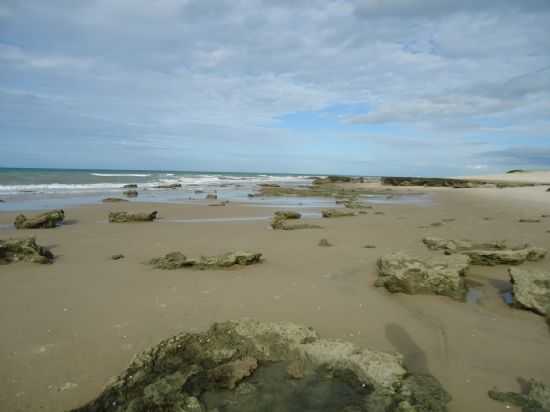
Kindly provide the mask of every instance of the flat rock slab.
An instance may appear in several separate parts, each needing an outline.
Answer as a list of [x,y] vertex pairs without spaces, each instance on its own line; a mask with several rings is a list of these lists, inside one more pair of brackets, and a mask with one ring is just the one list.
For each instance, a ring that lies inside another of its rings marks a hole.
[[23,214],[18,215],[15,220],[14,224],[17,229],[26,229],[49,228],[53,228],[57,226],[63,222],[65,215],[63,210],[59,209],[46,212],[36,215],[28,217]]
[[513,293],[514,303],[521,307],[534,311],[542,315],[550,315],[550,271],[540,271],[515,268],[510,268],[509,271],[510,278],[513,285]]
[[433,376],[413,374],[404,367],[401,355],[381,352],[361,348],[349,342],[323,339],[312,329],[291,323],[272,323],[242,320],[214,324],[207,332],[181,334],[168,339],[135,357],[127,369],[109,384],[97,398],[78,408],[74,412],[188,411],[201,412],[218,410],[227,412],[260,411],[311,411],[324,412],[343,411],[356,412],[391,411],[446,412],[450,397]]
[[123,211],[117,212],[109,212],[108,218],[109,222],[114,223],[119,223],[142,222],[149,222],[154,221],[157,217],[158,212],[154,211],[149,213],[131,213]]
[[380,257],[377,263],[379,276],[375,284],[379,287],[383,286],[389,291],[393,293],[420,294],[432,294],[448,296],[458,300],[464,300],[467,290],[464,279],[470,260],[467,256],[461,255],[443,256],[424,259],[407,255],[401,251]]
[[236,265],[245,266],[253,264],[260,263],[262,259],[262,253],[246,252],[231,252],[218,256],[194,258],[190,258],[180,252],[172,252],[162,257],[153,259],[149,262],[154,268],[169,270],[184,268],[210,269],[223,268],[228,268]]
[[321,212],[323,218],[328,218],[345,217],[356,216],[356,213],[352,211],[336,209],[323,209]]
[[0,264],[5,264],[22,261],[34,263],[47,264],[53,262],[54,256],[50,250],[37,244],[33,237],[25,239],[16,239],[0,240]]

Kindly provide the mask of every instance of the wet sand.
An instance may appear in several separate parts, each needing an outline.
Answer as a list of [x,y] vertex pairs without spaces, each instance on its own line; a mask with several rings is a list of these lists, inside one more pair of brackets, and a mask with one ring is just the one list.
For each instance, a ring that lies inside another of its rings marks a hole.
[[[528,242],[550,249],[550,217],[538,223],[519,223],[517,219],[538,217],[550,211],[550,195],[543,186],[511,189],[421,189],[431,194],[432,204],[377,204],[367,214],[347,218],[310,220],[325,226],[322,230],[272,231],[267,220],[187,221],[201,219],[267,217],[276,209],[231,204],[225,207],[134,203],[86,206],[66,210],[67,225],[54,229],[17,231],[0,226],[0,238],[36,235],[39,244],[50,246],[58,258],[53,265],[13,264],[0,267],[0,411],[60,411],[75,407],[96,396],[108,380],[125,368],[133,355],[175,333],[206,329],[212,322],[245,317],[274,321],[290,321],[312,326],[324,337],[345,339],[373,349],[402,352],[411,370],[432,372],[453,396],[450,411],[502,411],[507,407],[489,399],[486,392],[494,386],[502,390],[519,390],[518,377],[533,377],[550,384],[550,333],[542,317],[506,306],[500,294],[510,287],[506,266],[470,268],[469,278],[479,282],[480,303],[460,303],[445,297],[394,295],[373,286],[378,256],[401,249],[422,255],[435,254],[424,247],[420,239],[425,235],[482,240],[506,239],[514,243]],[[143,262],[177,249],[194,257],[241,249],[264,252],[264,264],[228,271],[154,270]],[[158,210],[162,219],[153,223],[129,224],[105,224],[108,211],[121,209],[144,211]],[[12,223],[15,213],[0,213],[0,225]],[[548,268],[549,257],[524,267]],[[327,238],[334,247],[317,247],[320,238]],[[452,218],[457,219],[434,228],[429,224]],[[126,258],[113,262],[110,255],[123,253]],[[374,249],[363,248],[365,244],[377,245]]]

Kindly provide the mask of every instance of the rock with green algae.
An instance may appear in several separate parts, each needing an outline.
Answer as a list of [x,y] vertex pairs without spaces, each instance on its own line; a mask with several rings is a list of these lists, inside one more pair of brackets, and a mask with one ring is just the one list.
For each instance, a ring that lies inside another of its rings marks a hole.
[[[181,412],[222,410],[228,412],[241,412],[269,410],[281,410],[293,412],[308,410],[322,412],[344,411],[357,412],[446,412],[450,397],[435,378],[427,375],[415,375],[405,370],[401,355],[363,349],[349,342],[321,339],[313,329],[290,323],[269,323],[250,320],[215,323],[207,332],[181,334],[168,339],[137,356],[125,371],[111,382],[97,398],[78,408],[72,412]],[[300,364],[299,371],[289,376],[288,369]]]
[[108,216],[109,222],[114,223],[144,222],[154,221],[157,217],[158,212],[154,211],[149,213],[144,212],[140,213],[132,213],[124,211],[119,211],[117,212],[110,212]]
[[469,256],[472,264],[491,266],[502,264],[518,265],[528,261],[535,261],[543,259],[547,252],[545,249],[529,245],[507,246],[506,241],[479,242],[475,242],[468,240],[448,240],[435,237],[427,237],[423,239],[423,243],[431,250],[442,250],[446,254],[452,254],[457,253]]
[[154,268],[169,270],[191,267],[199,269],[205,269],[228,268],[236,265],[245,266],[253,264],[260,263],[262,259],[262,253],[246,252],[231,252],[218,256],[194,258],[190,258],[180,252],[171,252],[162,257],[153,259],[149,262]]
[[14,224],[17,229],[25,229],[48,228],[53,228],[59,225],[64,221],[65,215],[63,210],[59,209],[46,212],[33,216],[28,217],[23,214],[18,215],[15,220]]
[[448,296],[454,299],[463,300],[467,291],[464,278],[471,259],[463,255],[442,256],[423,259],[408,255],[402,252],[396,252],[379,258],[377,264],[379,277],[374,285],[384,287],[392,293],[421,294],[434,294]]
[[356,216],[355,212],[346,210],[338,209],[323,209],[321,212],[323,218],[330,218],[343,217]]
[[280,210],[282,211],[277,211],[274,213],[274,217],[286,219],[300,219],[302,215],[298,212],[289,210]]
[[271,227],[275,230],[289,230],[312,229],[321,229],[322,227],[318,225],[314,224],[304,223],[290,223],[286,221],[291,220],[296,220],[301,218],[301,214],[297,212],[293,211],[278,211],[275,212],[271,222]]
[[550,271],[521,269],[519,268],[509,268],[510,279],[513,286],[513,301],[515,305],[533,311],[542,315],[550,315]]
[[550,387],[533,379],[526,381],[522,381],[524,389],[522,393],[510,392],[500,392],[495,389],[488,391],[489,397],[494,400],[520,407],[523,412],[550,412]]
[[0,264],[5,264],[22,261],[34,263],[47,264],[52,263],[54,259],[54,256],[50,250],[37,244],[35,238],[32,237],[24,239],[16,239],[0,240]]

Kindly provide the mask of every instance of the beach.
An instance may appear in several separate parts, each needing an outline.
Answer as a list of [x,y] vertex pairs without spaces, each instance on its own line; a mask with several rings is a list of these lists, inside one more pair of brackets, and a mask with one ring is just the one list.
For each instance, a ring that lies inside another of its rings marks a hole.
[[[249,318],[265,321],[289,321],[313,327],[324,337],[346,340],[371,349],[404,354],[406,366],[413,372],[433,374],[451,394],[450,411],[501,411],[505,406],[488,398],[488,389],[519,390],[518,377],[550,381],[550,362],[547,352],[550,334],[542,316],[508,306],[501,295],[511,289],[506,266],[471,266],[467,278],[476,284],[474,297],[462,303],[443,296],[394,294],[373,286],[377,277],[376,262],[380,256],[400,250],[423,256],[434,255],[421,243],[424,236],[482,241],[501,240],[550,248],[550,218],[539,218],[550,210],[550,195],[543,186],[498,189],[419,188],[430,201],[375,203],[368,213],[346,218],[320,219],[318,209],[307,206],[295,209],[308,213],[307,222],[322,225],[323,229],[280,231],[270,229],[269,218],[279,208],[233,202],[223,207],[212,207],[205,201],[179,204],[136,202],[85,205],[65,209],[66,224],[53,229],[15,230],[11,225],[17,212],[0,212],[0,239],[32,235],[57,256],[53,265],[18,263],[0,266],[0,351],[1,411],[58,411],[77,407],[97,396],[107,382],[125,368],[133,356],[165,338],[183,332],[206,330],[213,322]],[[261,264],[228,270],[158,270],[145,263],[151,259],[176,250],[192,256],[214,255],[237,250],[261,252],[265,259]],[[107,214],[114,210],[158,212],[160,218],[153,222],[126,224],[107,223]],[[528,268],[548,268],[547,259],[522,265]],[[324,237],[334,246],[325,249],[317,244]],[[540,223],[519,223],[519,218],[538,218]],[[389,192],[406,194],[412,189],[396,187]],[[124,254],[124,259],[112,260],[114,254]]]

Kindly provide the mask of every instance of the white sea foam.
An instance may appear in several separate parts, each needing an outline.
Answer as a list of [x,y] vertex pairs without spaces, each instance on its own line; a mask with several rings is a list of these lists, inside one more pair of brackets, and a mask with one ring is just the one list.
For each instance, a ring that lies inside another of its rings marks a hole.
[[90,175],[101,177],[148,177],[152,175],[150,174],[114,174],[94,173],[90,173]]

